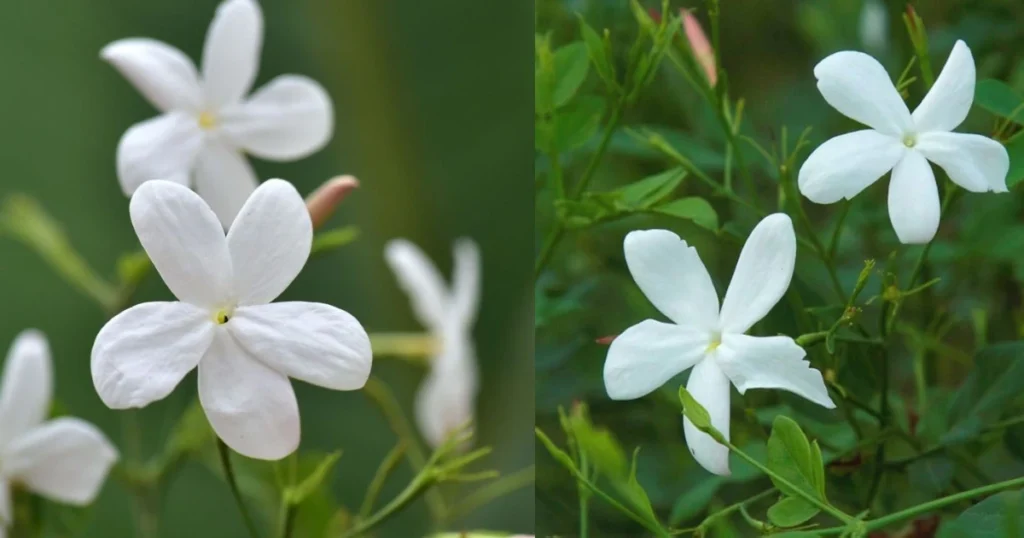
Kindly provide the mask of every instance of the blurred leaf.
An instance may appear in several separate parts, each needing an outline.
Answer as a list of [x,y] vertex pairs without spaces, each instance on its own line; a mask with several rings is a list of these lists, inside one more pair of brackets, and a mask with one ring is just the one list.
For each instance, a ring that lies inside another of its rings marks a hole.
[[917,491],[934,497],[939,495],[951,485],[955,472],[955,465],[948,457],[938,455],[913,462],[907,469],[909,482]]
[[625,482],[627,479],[628,465],[624,450],[618,442],[607,429],[595,427],[590,421],[586,413],[574,410],[570,417],[569,424],[580,450],[586,454],[591,464],[606,476],[614,481]]
[[1006,149],[1009,155],[1010,162],[1010,166],[1007,178],[1007,187],[1012,188],[1017,184],[1024,180],[1024,136],[1018,135],[1006,144]]
[[1014,525],[1019,529],[1024,528],[1024,496],[1021,491],[1005,491],[987,498],[963,512],[955,519],[943,525],[935,538],[989,538],[1009,536],[1006,531]]
[[767,515],[774,525],[781,527],[794,527],[804,523],[819,513],[820,509],[799,498],[789,497],[785,497],[769,508],[767,512]]
[[621,194],[621,201],[629,208],[641,209],[650,207],[659,202],[672,193],[686,176],[686,172],[680,168],[672,168],[658,174],[634,182],[613,191]]
[[1019,460],[1024,462],[1024,423],[1020,423],[1006,429],[1004,433],[1004,443],[1008,451]]
[[700,226],[714,232],[718,231],[718,218],[717,213],[708,201],[699,197],[687,197],[658,206],[654,208],[655,212],[691,221]]
[[94,272],[72,246],[60,225],[30,196],[15,194],[8,197],[0,208],[0,233],[9,234],[37,252],[53,269],[73,286],[92,298],[104,309],[113,309],[119,296],[117,289]]
[[973,369],[955,394],[950,410],[950,430],[940,439],[943,444],[958,443],[975,438],[983,427],[997,420],[1010,403],[1021,395],[1020,388],[1024,383],[1024,342],[1010,342],[988,346],[977,353]]
[[215,435],[210,425],[203,409],[198,399],[194,399],[181,415],[171,432],[167,444],[169,455],[174,455],[197,452],[214,441]]
[[600,77],[610,86],[614,87],[615,83],[614,67],[609,58],[608,52],[601,37],[598,34],[586,21],[581,15],[579,15],[580,29],[589,57]]
[[1003,82],[995,79],[977,81],[975,89],[975,103],[1000,117],[1009,119],[1024,126],[1024,109],[1020,108],[1024,105],[1024,100],[1011,88]]
[[659,520],[655,514],[646,491],[639,483],[636,477],[637,469],[637,456],[639,452],[639,447],[634,452],[631,464],[630,472],[628,480],[622,488],[624,494],[631,502],[634,507],[640,509],[643,514],[652,521]]
[[123,286],[135,286],[152,271],[153,265],[144,249],[122,255],[117,262],[117,271],[119,279]]
[[[690,160],[696,167],[705,171],[721,171],[724,167],[724,154],[712,149],[683,130],[661,125],[641,124],[634,125],[632,130],[652,136],[656,136],[663,140],[676,152]],[[647,142],[636,137],[627,132],[620,131],[614,133],[608,147],[608,152],[630,157],[655,160],[660,161],[664,159],[664,154]],[[586,148],[592,150],[597,147],[599,140],[595,137],[587,144]]]
[[575,94],[585,80],[589,70],[589,58],[587,46],[582,42],[574,42],[563,46],[554,52],[553,63],[555,77],[552,98],[553,107],[557,109],[565,105]]
[[634,213],[647,211],[674,191],[686,176],[686,172],[680,168],[673,168],[608,192],[590,192],[585,194],[581,200],[561,200],[556,203],[556,210],[560,219],[570,228],[582,228],[612,219],[624,217]]
[[698,430],[704,431],[712,429],[710,416],[707,410],[698,402],[692,396],[685,388],[681,386],[678,392],[679,398],[683,408],[683,413]]
[[324,456],[310,474],[299,483],[297,485],[286,487],[283,493],[285,499],[288,504],[295,505],[300,504],[306,500],[315,490],[321,486],[332,470],[335,465],[342,455],[342,451],[335,451]]
[[534,78],[535,94],[534,100],[535,106],[535,114],[539,117],[549,114],[554,110],[553,99],[555,76],[554,57],[551,49],[549,36],[535,35],[535,74]]
[[358,227],[348,226],[318,233],[314,237],[311,250],[311,255],[324,253],[352,243],[359,235]]
[[679,496],[673,506],[669,520],[670,525],[677,525],[690,519],[702,513],[711,501],[723,483],[722,479],[716,475],[698,482],[685,490],[683,494]]
[[[823,475],[823,469],[814,469],[815,465],[821,466],[820,450],[813,448],[796,422],[786,416],[779,416],[774,419],[772,431],[767,444],[768,454],[768,468],[800,490],[825,501]],[[784,493],[791,496],[795,494],[795,490],[773,479],[773,483]]]
[[545,146],[543,140],[537,140],[538,147],[546,151],[566,152],[576,148],[587,142],[599,128],[605,105],[604,99],[593,96],[582,96],[573,103],[566,107],[555,112],[553,119],[553,126],[551,139]]

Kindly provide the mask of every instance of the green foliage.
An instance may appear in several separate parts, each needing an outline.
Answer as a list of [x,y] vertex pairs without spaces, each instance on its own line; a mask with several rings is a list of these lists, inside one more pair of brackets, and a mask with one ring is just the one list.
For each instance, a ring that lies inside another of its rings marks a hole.
[[826,502],[824,472],[821,451],[817,441],[810,443],[796,422],[789,418],[781,415],[775,419],[767,445],[768,452],[767,467],[783,480],[778,480],[775,476],[771,477],[777,488],[787,496],[769,509],[768,516],[777,526],[788,527],[795,526],[803,523],[818,513],[819,509],[800,497],[793,497],[799,493],[794,488],[822,501]]
[[1006,491],[990,497],[966,510],[952,521],[942,526],[936,538],[1018,538],[1024,530],[1024,491]]
[[974,367],[954,396],[949,413],[950,430],[942,437],[942,442],[951,444],[965,441],[977,436],[983,428],[998,419],[1011,403],[1021,400],[1021,388],[1024,384],[1024,343],[1015,342],[994,345],[981,350],[975,358]]
[[1002,118],[1024,125],[1024,99],[1014,90],[1004,82],[994,79],[978,80],[975,89],[975,104]]

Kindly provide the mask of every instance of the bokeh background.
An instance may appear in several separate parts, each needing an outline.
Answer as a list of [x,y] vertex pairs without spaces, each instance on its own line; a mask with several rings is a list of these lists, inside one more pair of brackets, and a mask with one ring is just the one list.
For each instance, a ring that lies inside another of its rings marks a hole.
[[[537,283],[537,423],[561,448],[567,446],[557,415],[559,406],[569,412],[577,402],[587,403],[594,423],[613,432],[629,455],[640,446],[637,474],[661,520],[684,528],[700,523],[702,515],[762,491],[769,482],[752,467],[732,458],[733,477],[720,481],[699,467],[684,447],[676,390],[689,376],[685,372],[644,399],[613,403],[603,388],[602,371],[608,348],[594,340],[618,333],[647,318],[664,320],[631,280],[622,255],[624,234],[637,229],[668,228],[696,247],[723,297],[742,244],[682,219],[645,215],[631,217],[568,234]],[[813,65],[838,50],[862,50],[878,58],[895,80],[914,53],[901,19],[907,0],[722,0],[720,61],[727,72],[730,98],[745,100],[743,133],[767,148],[781,145],[786,127],[790,151],[804,127],[812,128],[798,163],[829,137],[862,128],[827,105],[815,86]],[[1021,286],[1024,282],[1024,200],[1019,189],[1008,195],[964,195],[942,222],[921,281],[942,277],[932,291],[938,299],[908,302],[903,315],[917,330],[906,333],[892,350],[894,389],[910,410],[914,389],[911,357],[926,352],[936,399],[947,397],[965,379],[974,349],[988,343],[1022,338]],[[628,136],[624,128],[651,128],[716,181],[723,177],[725,139],[708,106],[667,60],[655,79],[625,116],[588,190],[606,192],[675,166],[661,154]],[[1024,96],[1024,3],[1013,0],[933,0],[911,2],[927,25],[931,61],[936,77],[957,38],[965,40],[974,54],[978,80],[996,78]],[[921,248],[898,245],[886,209],[887,175],[854,199],[837,254],[838,276],[848,292],[869,257],[906,280]],[[796,417],[811,436],[845,447],[852,439],[837,417],[781,391],[750,391],[744,398],[733,392],[732,436],[740,446],[763,453],[765,436],[776,413]],[[608,29],[620,74],[638,27],[626,1],[616,0],[538,0],[536,33],[551,36],[552,49],[580,39],[578,14],[599,32]],[[580,525],[575,482],[538,442],[537,522],[539,534],[576,535]],[[793,285],[808,306],[836,303],[826,274],[818,258],[800,253]],[[928,469],[913,469],[904,481],[887,483],[888,501],[900,506],[938,496],[936,483],[951,478],[954,467],[943,461],[940,480],[931,482]],[[753,194],[734,176],[743,196],[774,210],[778,199],[778,174],[750,145],[740,143],[758,188]],[[744,209],[712,195],[701,183],[687,179],[668,199],[697,195],[710,200],[721,224],[746,235],[756,222]],[[595,498],[590,503],[591,536],[641,536],[643,529]],[[1024,470],[1022,452],[1015,458],[998,449],[971,454],[992,477],[1018,477]],[[784,299],[763,322],[757,333],[797,335],[798,306]],[[598,144],[599,129],[587,143],[561,156],[568,186],[579,178]],[[803,201],[824,242],[836,225],[840,205],[821,206]],[[550,188],[540,188],[535,244],[540,246],[553,221]],[[992,134],[997,118],[976,105],[959,131]],[[710,37],[706,1],[671,0],[672,11],[691,9]],[[745,536],[755,532],[741,522],[722,524],[712,536]],[[577,95],[604,95],[593,68]],[[861,365],[850,384],[871,395],[871,379]],[[549,181],[550,160],[537,152],[537,185]],[[908,103],[912,110],[924,94],[920,80],[909,88]],[[874,276],[861,299],[879,294],[879,279]],[[856,479],[830,474],[829,483],[847,487]],[[660,10],[659,0],[641,0],[643,7]],[[874,329],[877,320],[869,310],[865,323]],[[828,360],[815,349],[811,362]],[[935,410],[931,427],[945,419]]]
[[[260,178],[283,177],[307,194],[330,176],[346,173],[360,177],[363,186],[345,202],[326,228],[353,224],[361,230],[357,242],[312,260],[282,299],[323,301],[351,311],[371,332],[420,330],[381,255],[384,241],[399,236],[413,239],[449,275],[452,240],[465,235],[479,242],[483,255],[483,303],[475,332],[483,379],[477,418],[478,444],[495,446],[487,465],[508,474],[533,462],[532,261],[531,40],[533,9],[528,2],[264,0],[265,38],[257,87],[279,74],[298,73],[318,79],[332,95],[336,110],[336,134],[329,146],[311,157],[294,163],[253,162]],[[18,191],[30,195],[60,222],[76,249],[100,274],[113,278],[117,257],[138,247],[115,175],[114,154],[118,139],[128,127],[157,113],[98,53],[105,44],[123,37],[148,36],[171,43],[197,61],[217,0],[71,2],[12,0],[0,7],[0,119],[0,198]],[[35,253],[9,238],[0,237],[0,346],[5,349],[19,330],[36,326],[49,336],[56,364],[57,399],[64,410],[97,424],[124,450],[119,414],[105,408],[93,391],[88,352],[106,317],[93,301],[66,285]],[[345,450],[332,478],[332,490],[341,503],[357,510],[375,468],[396,440],[377,410],[361,392],[333,392],[295,382],[304,421],[301,450]],[[188,463],[171,483],[163,505],[161,537],[233,537],[245,534],[226,485],[203,465]],[[525,488],[480,509],[452,527],[531,532],[533,523],[533,488]],[[170,397],[141,412],[143,456],[159,451],[176,417],[195,396],[195,374],[188,376]],[[129,495],[111,480],[90,515],[84,536],[114,538],[133,536]],[[374,373],[390,384],[408,411],[423,368],[386,358],[374,363]],[[419,536],[429,530],[427,511],[421,500],[380,530],[380,536]],[[168,299],[171,294],[151,275],[136,295],[138,301]],[[406,485],[412,473],[403,463],[380,496],[384,502]],[[465,488],[445,488],[450,499],[466,492]]]

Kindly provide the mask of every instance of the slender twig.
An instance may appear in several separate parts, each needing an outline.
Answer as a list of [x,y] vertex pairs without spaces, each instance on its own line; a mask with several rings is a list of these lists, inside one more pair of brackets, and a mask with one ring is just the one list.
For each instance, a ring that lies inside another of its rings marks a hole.
[[368,518],[372,512],[373,506],[385,482],[400,460],[405,453],[405,442],[399,439],[399,443],[389,451],[378,468],[369,486],[362,505],[359,512],[359,517],[362,519]]
[[479,488],[466,496],[462,502],[452,507],[446,515],[446,521],[454,521],[472,512],[478,508],[521,488],[528,486],[535,482],[535,465],[530,466],[499,478]]
[[259,538],[259,534],[253,521],[240,491],[231,461],[231,449],[218,437],[217,444],[221,464],[232,494],[240,512],[248,532],[251,538]]

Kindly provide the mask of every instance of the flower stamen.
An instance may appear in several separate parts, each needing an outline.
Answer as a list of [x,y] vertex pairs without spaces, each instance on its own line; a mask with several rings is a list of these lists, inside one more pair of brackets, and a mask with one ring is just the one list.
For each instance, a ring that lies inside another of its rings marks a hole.
[[912,148],[916,145],[917,139],[915,134],[905,134],[902,141],[907,148]]
[[717,349],[721,344],[721,333],[719,332],[712,333],[710,341],[708,345],[705,350],[705,353],[710,353]]
[[217,121],[215,116],[213,113],[204,111],[198,117],[198,124],[200,128],[204,130],[208,130],[212,129],[216,127]]
[[218,325],[222,325],[226,323],[230,320],[231,314],[227,309],[219,309],[214,315],[214,320]]

